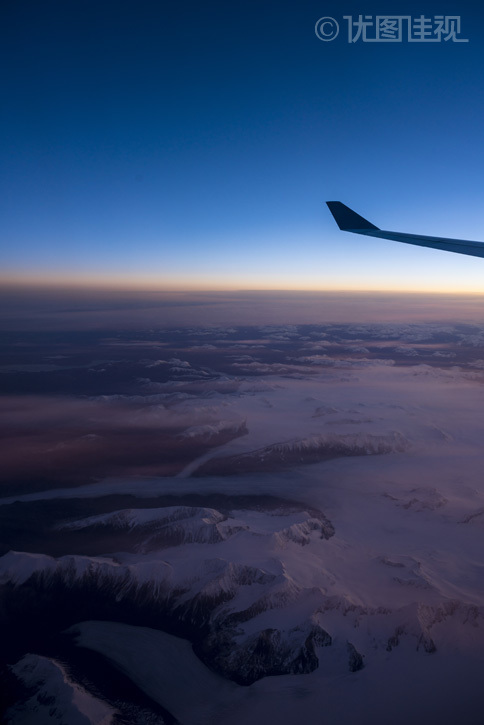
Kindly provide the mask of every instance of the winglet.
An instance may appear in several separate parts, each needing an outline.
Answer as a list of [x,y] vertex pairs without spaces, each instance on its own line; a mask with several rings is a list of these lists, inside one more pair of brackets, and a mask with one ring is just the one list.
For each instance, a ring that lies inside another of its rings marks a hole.
[[327,201],[327,205],[335,220],[341,230],[351,231],[356,230],[363,230],[368,229],[379,230],[379,228],[374,225],[349,208],[344,204],[338,201]]

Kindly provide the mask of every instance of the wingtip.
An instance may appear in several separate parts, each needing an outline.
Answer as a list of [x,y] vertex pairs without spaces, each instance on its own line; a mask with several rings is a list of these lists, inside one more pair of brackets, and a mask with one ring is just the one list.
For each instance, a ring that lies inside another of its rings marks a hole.
[[339,201],[327,201],[326,203],[338,226],[342,230],[347,231],[371,229],[376,230],[380,229]]

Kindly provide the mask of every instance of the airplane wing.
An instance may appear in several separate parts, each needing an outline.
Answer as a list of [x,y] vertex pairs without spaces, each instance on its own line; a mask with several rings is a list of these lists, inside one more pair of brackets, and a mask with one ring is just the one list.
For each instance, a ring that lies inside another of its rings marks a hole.
[[344,231],[370,236],[421,246],[467,255],[484,258],[484,242],[470,241],[428,236],[381,230],[339,201],[328,201],[327,205],[340,229]]

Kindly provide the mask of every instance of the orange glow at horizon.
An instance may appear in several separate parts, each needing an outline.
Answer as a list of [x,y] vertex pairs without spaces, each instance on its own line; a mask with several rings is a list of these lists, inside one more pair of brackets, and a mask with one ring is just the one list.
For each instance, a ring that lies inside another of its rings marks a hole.
[[465,284],[459,279],[444,286],[438,281],[424,285],[420,281],[398,280],[398,283],[384,284],[379,278],[352,280],[348,277],[344,278],[326,279],[321,275],[314,274],[306,277],[261,277],[234,276],[221,281],[219,276],[210,278],[199,275],[173,276],[166,276],[151,274],[140,274],[120,275],[65,272],[66,273],[24,273],[0,274],[0,286],[7,288],[48,288],[63,289],[70,288],[139,291],[193,292],[226,291],[269,291],[320,292],[366,292],[403,294],[407,293],[471,295],[484,295],[484,275],[481,286],[475,283]]

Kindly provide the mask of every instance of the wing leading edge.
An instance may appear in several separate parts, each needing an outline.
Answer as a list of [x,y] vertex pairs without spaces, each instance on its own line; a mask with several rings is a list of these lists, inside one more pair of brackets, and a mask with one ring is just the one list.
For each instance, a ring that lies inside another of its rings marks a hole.
[[472,256],[484,258],[484,243],[480,242],[411,234],[381,230],[339,201],[328,201],[327,205],[340,229],[344,231],[391,240],[431,248]]

